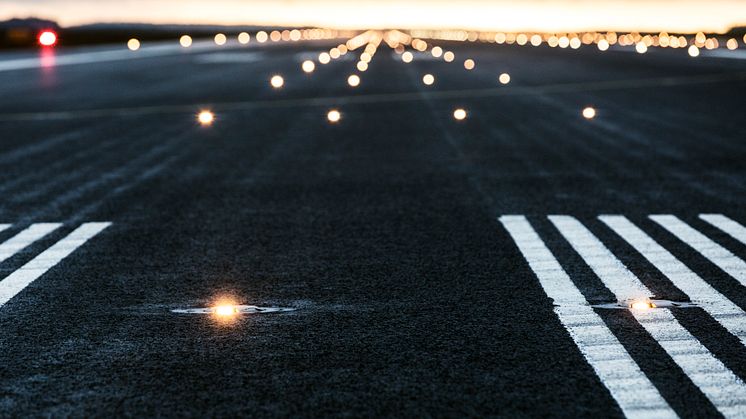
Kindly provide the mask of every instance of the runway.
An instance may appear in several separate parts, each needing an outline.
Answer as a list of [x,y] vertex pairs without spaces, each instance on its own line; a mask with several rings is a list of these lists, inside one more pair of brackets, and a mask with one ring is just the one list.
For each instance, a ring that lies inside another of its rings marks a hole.
[[[365,72],[355,69],[359,50],[322,65],[316,57],[344,40],[216,46],[205,43],[189,50],[158,44],[131,52],[119,46],[59,50],[41,57],[17,52],[0,54],[0,293],[0,412],[5,416],[130,416],[581,417],[742,417],[746,415],[746,204],[745,126],[746,61],[722,51],[689,58],[685,50],[570,49],[434,41],[457,58],[452,62],[417,52],[409,64],[382,43]],[[207,307],[221,299],[244,305],[287,308],[293,311],[241,314],[231,321],[175,311]],[[216,117],[210,126],[200,126],[195,116],[208,109]],[[650,298],[658,308],[630,309],[627,303]],[[315,71],[303,73],[304,60],[315,60]],[[281,89],[269,84],[276,74],[284,79]],[[597,111],[591,120],[581,114],[586,106]],[[360,86],[347,85],[351,74],[360,76]],[[340,111],[338,123],[328,121],[330,110]],[[454,119],[454,110],[464,109],[465,119]]]

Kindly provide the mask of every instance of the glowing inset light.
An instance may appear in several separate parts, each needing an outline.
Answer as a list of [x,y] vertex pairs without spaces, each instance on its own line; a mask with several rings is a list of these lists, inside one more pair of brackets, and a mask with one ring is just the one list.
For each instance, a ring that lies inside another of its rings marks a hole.
[[199,123],[204,126],[208,126],[212,124],[214,121],[215,117],[213,113],[207,110],[203,110],[198,114],[197,118]]
[[259,31],[256,35],[256,39],[259,43],[263,43],[267,41],[269,36],[268,35],[265,31]]
[[505,84],[504,85],[509,83],[511,79],[510,75],[507,73],[503,73],[499,75],[498,79],[501,84]]
[[596,115],[596,110],[592,107],[587,107],[582,110],[582,114],[584,118],[589,119],[593,119]]
[[219,33],[215,35],[214,40],[215,44],[219,46],[220,46],[224,45],[227,41],[227,38],[225,34]]
[[729,38],[726,43],[726,47],[730,50],[734,50],[738,48],[738,41],[734,38]]
[[249,33],[245,32],[241,32],[238,36],[237,38],[239,43],[244,45],[249,43],[251,38]]
[[691,45],[688,49],[688,54],[692,57],[698,57],[700,54],[699,48],[695,45]]
[[442,48],[438,46],[435,46],[431,51],[432,56],[436,58],[438,58],[442,56],[443,52]]
[[314,71],[315,69],[315,64],[314,62],[310,60],[307,60],[302,63],[302,70],[306,73],[310,73]]
[[227,305],[219,305],[214,308],[213,311],[215,315],[223,317],[236,315],[238,313],[238,309],[233,305],[229,305],[225,304]]
[[360,77],[358,75],[352,74],[354,75],[350,75],[347,80],[348,85],[352,87],[358,87],[361,81]]
[[629,308],[635,310],[648,310],[654,308],[656,308],[656,305],[652,302],[648,300],[634,300],[629,304]]
[[409,51],[407,51],[403,53],[401,57],[402,61],[406,63],[409,63],[413,61],[413,54]]
[[465,109],[459,108],[455,110],[454,109],[453,115],[454,119],[459,120],[459,121],[463,120],[467,117],[467,113]]
[[423,83],[428,86],[433,84],[435,81],[435,77],[431,74],[425,74],[422,79]]
[[475,68],[475,63],[473,59],[468,59],[464,61],[464,68],[468,70],[471,70]]
[[455,55],[453,52],[449,51],[448,51],[444,53],[443,56],[444,61],[449,62],[449,63],[455,60]]
[[600,51],[607,51],[609,48],[609,43],[606,39],[602,39],[598,42],[597,46]]
[[137,51],[140,47],[141,45],[139,40],[132,38],[134,39],[130,39],[127,44],[128,49],[132,51]]
[[341,114],[338,110],[334,109],[335,110],[330,110],[327,115],[327,117],[328,121],[332,123],[336,123],[340,121],[341,119]]
[[55,32],[47,30],[40,33],[38,39],[39,44],[43,46],[48,47],[54,46],[57,42],[57,36]]
[[321,64],[327,64],[331,61],[331,57],[328,53],[324,52],[321,52],[323,53],[320,53],[318,59]]
[[179,42],[181,46],[185,48],[189,48],[192,44],[193,42],[192,38],[188,35],[183,35],[182,37],[181,35]]
[[647,52],[648,48],[648,46],[643,42],[638,42],[635,47],[635,48],[638,53],[643,54]]
[[279,75],[275,75],[270,79],[270,83],[272,87],[277,89],[283,87],[284,83],[284,78]]
[[356,67],[359,71],[364,72],[368,69],[369,66],[368,63],[361,61],[359,61],[356,66]]

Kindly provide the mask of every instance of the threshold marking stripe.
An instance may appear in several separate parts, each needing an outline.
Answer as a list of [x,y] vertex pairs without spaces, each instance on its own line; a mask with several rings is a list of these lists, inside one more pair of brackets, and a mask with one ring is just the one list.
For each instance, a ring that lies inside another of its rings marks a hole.
[[618,215],[601,215],[599,219],[634,248],[657,269],[667,277],[675,286],[688,295],[690,299],[702,308],[727,330],[740,339],[742,343],[746,346],[746,312],[724,296],[644,232],[625,217]]
[[62,223],[37,223],[30,226],[13,237],[0,244],[0,262],[3,262],[21,250],[60,227]]
[[656,388],[649,380],[601,318],[592,308],[524,216],[503,216],[498,218],[513,239],[536,276],[548,297],[555,301],[554,311],[580,351],[626,416],[638,418],[673,418],[678,417]]
[[18,269],[0,281],[0,306],[5,304],[27,286],[57,264],[90,239],[112,224],[104,221],[97,223],[85,223]]
[[[711,353],[687,330],[678,321],[669,309],[651,309],[647,310],[629,310],[640,324],[658,343],[723,416],[733,418],[746,416],[746,384]],[[606,286],[622,301],[630,298],[649,297],[650,292],[633,273],[628,270],[590,231],[574,218],[569,216],[549,216],[550,220],[575,250],[585,261]],[[642,290],[642,295],[636,294]]]
[[649,218],[661,226],[682,241],[691,247],[741,284],[746,286],[746,263],[741,259],[703,234],[682,221],[674,215],[650,215]]
[[726,233],[743,244],[746,244],[746,227],[735,221],[721,214],[700,214],[699,218],[705,221]]

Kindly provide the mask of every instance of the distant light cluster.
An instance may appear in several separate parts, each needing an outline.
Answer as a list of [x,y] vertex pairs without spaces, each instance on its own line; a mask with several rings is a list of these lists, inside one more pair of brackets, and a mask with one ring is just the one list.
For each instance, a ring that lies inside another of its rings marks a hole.
[[[407,32],[397,30],[353,32],[328,29],[294,29],[290,30],[257,31],[253,36],[247,32],[238,33],[232,41],[229,35],[221,33],[215,34],[211,43],[216,46],[237,45],[247,45],[253,41],[259,44],[270,42],[291,42],[317,40],[348,39],[327,50],[322,51],[313,59],[306,59],[300,64],[301,71],[311,76],[317,69],[317,64],[323,66],[350,54],[356,54],[355,68],[359,74],[347,74],[346,83],[351,89],[360,86],[363,80],[362,74],[369,69],[382,44],[388,46],[403,64],[409,64],[421,59],[440,60],[449,64],[456,60],[456,53],[432,43],[439,41],[460,42],[477,42],[534,47],[545,45],[551,48],[570,49],[576,50],[584,46],[594,46],[598,51],[605,52],[613,48],[629,48],[640,54],[646,54],[653,48],[685,49],[689,56],[698,57],[702,50],[725,48],[732,51],[740,48],[742,43],[746,44],[746,36],[740,41],[734,37],[709,36],[701,32],[690,36],[662,32],[653,34],[602,32],[564,33],[523,33],[414,30]],[[211,126],[215,120],[215,114],[209,110],[202,110],[196,117],[201,126]],[[274,74],[269,77],[269,85],[276,90],[285,87],[285,79],[282,75]],[[336,124],[342,120],[340,109],[331,109],[326,116],[329,123]],[[597,117],[597,110],[589,106],[580,110],[580,115],[588,121]],[[469,111],[458,106],[451,114],[456,121],[465,121]],[[182,48],[190,48],[196,44],[192,36],[184,34],[178,39]],[[503,86],[512,82],[511,74],[504,71],[496,74],[496,81]],[[473,71],[478,67],[475,58],[466,58],[461,62],[465,71]],[[427,73],[420,76],[424,86],[434,86],[437,75]],[[141,48],[141,43],[136,37],[127,41],[127,48],[135,52]],[[38,41],[43,45],[56,43],[49,34],[43,34]]]

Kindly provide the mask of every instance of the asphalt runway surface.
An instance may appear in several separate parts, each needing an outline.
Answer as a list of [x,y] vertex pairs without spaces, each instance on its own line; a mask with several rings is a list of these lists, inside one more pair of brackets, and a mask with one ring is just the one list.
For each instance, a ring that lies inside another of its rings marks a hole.
[[[312,42],[174,52],[87,59],[91,50],[79,50],[81,62],[51,56],[42,67],[17,52],[0,59],[0,222],[8,224],[0,235],[0,411],[3,416],[130,416],[579,417],[740,417],[746,416],[746,242],[746,164],[745,126],[746,60],[717,57],[688,57],[685,50],[608,51],[439,43],[457,54],[453,64],[419,54],[408,65],[383,44],[365,73],[356,72],[353,53],[304,75],[299,64],[336,44]],[[237,315],[232,321],[171,310],[207,307],[222,299],[256,306],[295,308],[292,312]],[[688,304],[644,310],[605,307],[632,296]],[[214,125],[201,127],[194,117],[203,108],[215,112]],[[268,79],[278,73],[285,78],[283,89],[272,89]],[[586,105],[598,110],[592,121],[580,116]],[[357,89],[345,83],[349,74],[361,74]],[[326,120],[330,109],[342,112],[338,124]],[[456,107],[468,111],[462,122],[451,116]],[[436,84],[426,87],[420,78],[433,73]],[[467,72],[461,63],[474,58],[477,68]],[[503,71],[512,75],[508,86],[497,81]]]

